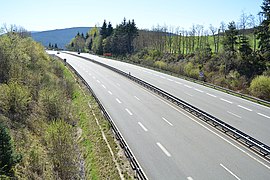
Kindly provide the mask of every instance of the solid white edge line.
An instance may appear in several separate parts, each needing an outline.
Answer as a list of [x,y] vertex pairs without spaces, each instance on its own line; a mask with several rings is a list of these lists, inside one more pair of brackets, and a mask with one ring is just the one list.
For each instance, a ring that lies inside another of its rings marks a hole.
[[140,122],[137,123],[141,126],[141,127],[143,130],[147,132],[149,130]]
[[242,180],[230,170],[222,164],[219,165],[222,167],[233,176],[238,180]]
[[120,104],[123,103],[117,98],[116,97],[116,101]]
[[252,110],[246,107],[239,105],[237,106],[239,107],[246,110],[251,112]]
[[232,104],[234,103],[230,101],[222,98],[219,99],[221,100],[228,103]]
[[171,126],[173,126],[173,124],[169,122],[166,118],[163,117],[161,118]]
[[[248,153],[244,150],[236,145],[232,142],[227,139],[216,132],[200,122],[195,120],[194,118],[184,112],[180,111],[179,109],[172,105],[167,102],[159,97],[150,92],[145,89],[142,88],[143,90],[164,103],[171,107],[177,111],[190,119],[207,130],[223,140],[237,149],[248,156],[249,157],[257,162],[263,166],[270,170],[270,166],[267,165],[263,162],[259,160],[255,157]],[[255,153],[254,155],[256,155]]]
[[226,112],[236,117],[241,118],[242,118],[242,117],[233,113],[229,111]]
[[164,147],[158,142],[156,143],[163,152],[169,157],[171,157],[171,154],[167,151],[165,147]]
[[209,93],[205,93],[208,95],[212,97],[215,97],[216,99],[217,96]]
[[183,83],[176,81],[174,82],[181,85],[183,84]]
[[125,108],[126,111],[131,115],[133,115],[130,111],[129,109]]
[[269,119],[270,119],[270,117],[266,115],[261,113],[257,113],[257,114]]

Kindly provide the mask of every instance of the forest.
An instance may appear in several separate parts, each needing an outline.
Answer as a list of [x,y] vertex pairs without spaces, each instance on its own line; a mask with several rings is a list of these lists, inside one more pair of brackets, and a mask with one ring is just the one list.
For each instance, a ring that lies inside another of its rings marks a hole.
[[75,36],[67,46],[67,50],[88,52],[100,55],[112,56],[116,59],[149,67],[166,72],[185,76],[204,81],[263,99],[270,101],[270,27],[270,0],[264,0],[261,6],[261,12],[256,16],[242,12],[238,22],[233,21],[226,24],[222,21],[219,27],[215,27],[211,24],[207,27],[200,25],[194,25],[188,30],[183,28],[164,25],[165,26],[156,25],[150,30],[140,30],[137,28],[134,20],[130,21],[125,19],[114,28],[109,21],[108,25],[105,19],[101,28],[97,27],[90,30],[85,36],[79,33]]

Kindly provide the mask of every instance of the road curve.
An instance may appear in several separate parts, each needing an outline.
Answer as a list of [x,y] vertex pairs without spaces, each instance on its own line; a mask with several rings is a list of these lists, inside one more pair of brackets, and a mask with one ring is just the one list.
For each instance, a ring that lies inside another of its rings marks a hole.
[[180,109],[158,97],[134,83],[110,70],[85,60],[69,55],[60,53],[58,56],[67,60],[83,77],[92,88],[109,113],[112,118],[126,140],[134,154],[143,168],[149,179],[231,179],[270,179],[270,164],[237,143],[229,139],[210,127]]
[[85,53],[81,53],[80,56],[81,56],[93,59],[109,65],[128,73],[130,73],[134,76],[139,78],[156,86],[185,101],[206,112],[216,117],[251,136],[266,144],[270,146],[270,138],[269,134],[270,130],[270,108],[255,103],[211,88],[178,78],[155,71],[130,64],[109,59],[104,58],[89,54]]

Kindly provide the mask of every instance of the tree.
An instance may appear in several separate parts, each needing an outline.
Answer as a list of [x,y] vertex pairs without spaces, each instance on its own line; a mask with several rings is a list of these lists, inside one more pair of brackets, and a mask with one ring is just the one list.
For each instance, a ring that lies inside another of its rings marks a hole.
[[12,139],[11,138],[7,128],[6,128],[2,122],[0,122],[0,140],[1,138],[0,145],[0,175],[4,175],[12,177],[14,174],[13,170],[15,165],[21,161],[22,157],[19,155],[15,153]]
[[113,32],[113,28],[111,22],[109,22],[107,30],[107,35],[110,36],[111,36]]
[[251,94],[259,98],[261,98],[269,101],[270,99],[270,77],[264,76],[259,76],[255,78],[254,78],[251,83],[250,88],[250,90]]
[[233,55],[235,55],[236,49],[235,47],[237,43],[237,39],[238,31],[236,28],[236,25],[234,21],[233,21],[228,24],[228,30],[225,31],[225,36],[223,42],[225,52],[226,51],[232,54]]
[[58,49],[57,43],[56,42],[54,46],[56,50],[57,49]]
[[261,14],[263,17],[264,18],[262,22],[258,28],[257,34],[258,32],[257,38],[259,39],[259,43],[258,45],[261,53],[263,54],[265,59],[269,59],[270,57],[270,0],[264,0],[262,6],[261,5],[262,10]]
[[102,38],[103,39],[104,39],[108,36],[107,33],[107,24],[105,19],[103,23],[103,24],[100,30],[100,34]]

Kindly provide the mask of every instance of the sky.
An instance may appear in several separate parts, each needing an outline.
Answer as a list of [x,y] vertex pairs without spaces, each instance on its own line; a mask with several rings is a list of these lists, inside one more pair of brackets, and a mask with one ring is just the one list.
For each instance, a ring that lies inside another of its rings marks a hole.
[[200,24],[208,28],[210,23],[218,28],[223,20],[226,24],[232,21],[238,22],[243,12],[257,16],[260,11],[263,0],[3,0],[0,4],[0,27],[4,24],[13,24],[21,26],[30,31],[40,31],[73,27],[92,27],[96,25],[102,25],[105,18],[108,23],[110,21],[114,27],[122,22],[124,17],[127,19],[134,19],[136,24],[139,29],[150,29],[154,26],[161,25],[159,26],[177,27],[189,29],[194,25]]

